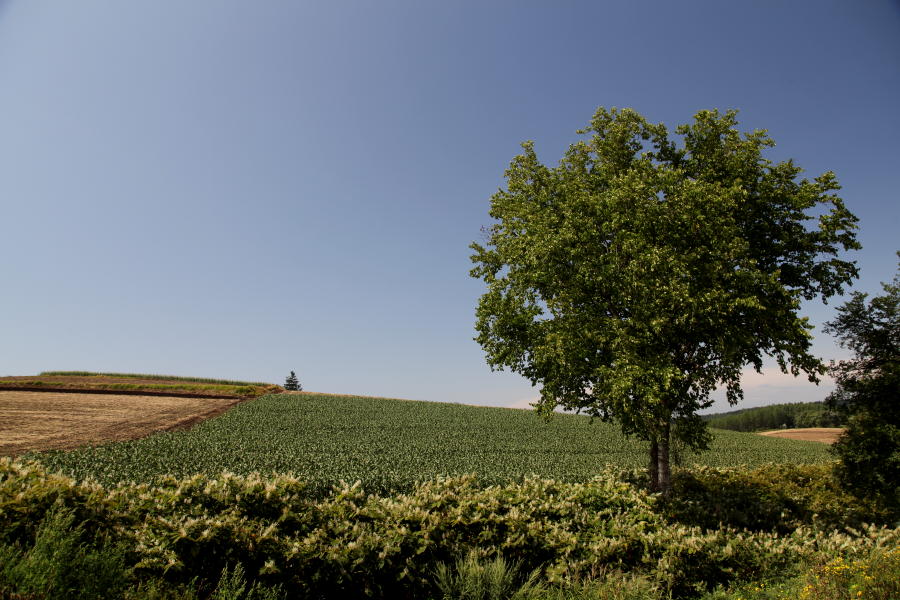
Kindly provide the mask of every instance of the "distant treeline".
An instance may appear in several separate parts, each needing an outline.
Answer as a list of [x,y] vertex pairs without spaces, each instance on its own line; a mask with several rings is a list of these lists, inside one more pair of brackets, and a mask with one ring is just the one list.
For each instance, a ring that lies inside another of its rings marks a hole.
[[751,408],[709,415],[703,417],[711,427],[744,432],[768,430],[783,428],[830,427],[840,427],[844,424],[840,416],[828,410],[822,401],[810,403],[790,403]]

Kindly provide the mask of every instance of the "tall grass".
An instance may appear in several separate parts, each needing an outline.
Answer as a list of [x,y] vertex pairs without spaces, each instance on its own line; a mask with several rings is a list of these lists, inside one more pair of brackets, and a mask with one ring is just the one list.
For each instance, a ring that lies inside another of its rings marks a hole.
[[540,583],[540,570],[535,570],[526,577],[520,576],[518,564],[506,561],[501,555],[489,561],[481,560],[476,552],[472,551],[464,558],[456,562],[455,568],[443,563],[437,566],[435,576],[435,584],[440,591],[444,600],[540,600],[545,598],[546,587]]

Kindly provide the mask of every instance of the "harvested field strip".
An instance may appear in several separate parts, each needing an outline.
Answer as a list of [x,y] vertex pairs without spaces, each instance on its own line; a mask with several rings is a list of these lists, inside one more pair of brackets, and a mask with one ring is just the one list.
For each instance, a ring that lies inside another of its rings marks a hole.
[[182,392],[177,387],[170,390],[160,391],[155,391],[142,386],[138,389],[132,389],[118,388],[106,389],[94,387],[89,388],[67,387],[56,388],[48,386],[38,386],[30,387],[23,385],[5,385],[0,382],[0,391],[22,391],[46,393],[58,393],[128,395],[134,395],[187,398],[206,398],[239,399],[246,397],[232,394],[216,393]]
[[236,386],[215,386],[209,385],[197,386],[136,383],[105,383],[51,382],[39,380],[29,380],[12,382],[0,380],[0,390],[43,391],[66,392],[110,392],[127,394],[131,393],[152,392],[148,395],[175,395],[179,392],[194,396],[235,398],[249,395],[253,388],[244,388]]
[[792,429],[782,429],[760,432],[759,435],[778,438],[819,442],[829,444],[835,443],[845,429],[842,428],[796,428]]
[[127,395],[17,391],[0,391],[0,455],[16,455],[35,450],[69,449],[90,444],[139,438],[155,432],[188,427],[200,421],[220,414],[241,401],[232,399],[168,397],[141,395]]
[[181,376],[150,374],[118,373],[109,373],[82,371],[45,371],[40,373],[41,377],[50,376],[64,376],[118,378],[137,379],[159,381],[179,381],[201,383],[246,386],[261,386],[266,387],[274,384],[263,382],[250,382],[234,380]]
[[148,392],[154,394],[187,394],[208,397],[254,397],[269,393],[277,393],[283,390],[279,387],[272,385],[261,386],[249,385],[217,384],[176,380],[161,380],[106,376],[54,375],[39,375],[37,376],[17,376],[0,378],[0,389],[71,391],[80,390],[101,390],[128,393]]

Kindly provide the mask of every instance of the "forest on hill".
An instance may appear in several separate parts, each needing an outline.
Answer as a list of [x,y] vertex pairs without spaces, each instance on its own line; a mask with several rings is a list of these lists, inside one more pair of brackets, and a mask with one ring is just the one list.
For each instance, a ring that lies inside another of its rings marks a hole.
[[736,410],[728,412],[709,415],[703,417],[711,427],[736,431],[748,432],[781,429],[819,427],[839,427],[845,424],[842,416],[828,409],[823,402],[813,402],[809,403],[788,403]]

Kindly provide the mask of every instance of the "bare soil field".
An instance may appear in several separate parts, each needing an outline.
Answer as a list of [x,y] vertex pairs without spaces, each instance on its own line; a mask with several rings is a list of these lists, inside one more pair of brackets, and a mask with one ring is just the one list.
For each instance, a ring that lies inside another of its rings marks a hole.
[[168,397],[156,396],[14,391],[0,391],[0,455],[18,455],[32,450],[68,449],[90,444],[139,438],[158,431],[187,428],[203,420],[220,414],[241,401],[233,399]]
[[760,435],[790,439],[820,442],[830,444],[834,443],[843,432],[843,428],[801,428],[797,429],[783,429],[760,432]]

